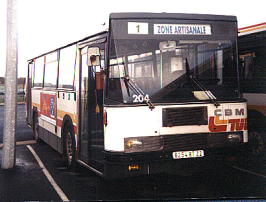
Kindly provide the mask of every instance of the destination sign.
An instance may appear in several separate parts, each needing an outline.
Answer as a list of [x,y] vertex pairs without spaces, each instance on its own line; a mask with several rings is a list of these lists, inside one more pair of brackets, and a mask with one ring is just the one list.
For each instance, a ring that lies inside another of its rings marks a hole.
[[211,26],[209,25],[187,24],[154,24],[154,34],[163,35],[211,35]]

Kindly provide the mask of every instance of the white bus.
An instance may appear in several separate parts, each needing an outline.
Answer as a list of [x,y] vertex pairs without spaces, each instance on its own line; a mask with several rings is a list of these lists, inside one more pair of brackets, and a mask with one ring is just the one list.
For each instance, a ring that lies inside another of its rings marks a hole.
[[239,29],[239,36],[238,40],[239,44],[239,52],[240,58],[242,62],[241,84],[241,88],[243,93],[243,97],[247,99],[248,103],[248,123],[250,142],[250,147],[252,154],[259,156],[265,155],[266,145],[266,22],[262,23],[245,27]]
[[247,131],[247,117],[246,100],[241,98],[239,86],[239,80],[237,46],[237,21],[235,16],[187,14],[152,13],[111,13],[108,30],[83,39],[28,60],[27,113],[27,122],[33,129],[36,139],[42,139],[65,157],[67,166],[71,167],[77,162],[85,166],[98,174],[107,178],[113,178],[167,172],[183,172],[193,168],[218,154],[224,156],[244,145],[248,142]]

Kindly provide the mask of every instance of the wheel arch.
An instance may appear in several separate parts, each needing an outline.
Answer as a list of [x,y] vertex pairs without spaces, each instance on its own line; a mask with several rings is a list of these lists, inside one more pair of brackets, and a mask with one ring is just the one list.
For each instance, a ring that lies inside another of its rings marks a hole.
[[34,131],[35,124],[35,120],[37,117],[37,121],[39,116],[38,109],[37,107],[33,107],[32,112],[32,122],[31,127]]
[[34,120],[34,117],[37,115],[38,118],[38,111],[37,107],[33,107],[32,112],[32,120]]
[[77,143],[74,131],[74,127],[73,122],[71,118],[68,114],[66,114],[63,119],[62,124],[61,134],[62,140],[62,145],[63,151],[64,153],[64,149],[65,145],[64,146],[65,138],[65,133],[66,127],[69,127],[70,131],[71,130],[73,137],[73,138],[75,142],[75,149],[77,149]]
[[73,142],[72,145],[74,146],[73,149],[73,159],[74,159],[70,165],[69,166],[67,162],[67,167],[70,168],[75,168],[76,163],[75,162],[77,158],[77,143],[76,136],[74,130],[74,126],[73,122],[71,118],[67,113],[64,117],[62,122],[61,135],[62,152],[65,163],[67,160],[67,156],[66,141],[67,135],[66,130],[68,130],[71,134],[71,138]]
[[248,109],[248,130],[253,131],[263,131],[264,128],[264,131],[265,131],[266,120],[266,116],[264,114],[257,110],[253,109]]
[[70,126],[70,128],[74,134],[74,131],[73,122],[70,116],[66,114],[63,119],[62,124],[62,128],[61,135],[63,135],[67,126]]

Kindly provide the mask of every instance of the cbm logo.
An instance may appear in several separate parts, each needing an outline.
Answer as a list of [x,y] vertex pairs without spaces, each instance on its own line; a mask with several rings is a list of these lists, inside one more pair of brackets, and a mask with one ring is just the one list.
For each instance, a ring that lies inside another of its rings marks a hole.
[[217,116],[224,116],[222,115],[226,116],[230,116],[234,115],[239,116],[244,116],[244,108],[239,108],[241,109],[237,109],[233,110],[231,109],[227,109],[221,110],[223,109],[217,109],[214,111],[214,115]]
[[51,98],[50,101],[50,115],[54,116],[55,114],[55,108],[54,110],[55,106],[54,108],[55,101],[54,103],[54,98]]

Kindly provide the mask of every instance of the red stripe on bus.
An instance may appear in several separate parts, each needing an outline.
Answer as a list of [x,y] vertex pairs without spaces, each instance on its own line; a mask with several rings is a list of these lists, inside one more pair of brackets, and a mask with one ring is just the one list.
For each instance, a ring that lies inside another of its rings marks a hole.
[[77,134],[77,126],[74,126],[74,133]]
[[58,127],[62,127],[62,120],[58,119],[57,120],[57,125]]
[[248,26],[241,28],[237,29],[239,30],[242,30],[250,28],[253,28],[257,26],[266,25],[266,22],[262,22],[264,23],[255,24],[255,25]]
[[[62,127],[62,120],[58,119],[57,120],[57,125],[58,127]],[[74,133],[77,134],[77,126],[74,125],[73,128],[74,126]]]

